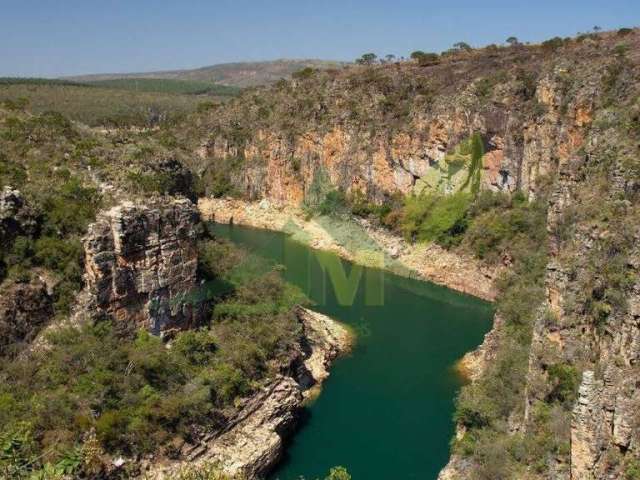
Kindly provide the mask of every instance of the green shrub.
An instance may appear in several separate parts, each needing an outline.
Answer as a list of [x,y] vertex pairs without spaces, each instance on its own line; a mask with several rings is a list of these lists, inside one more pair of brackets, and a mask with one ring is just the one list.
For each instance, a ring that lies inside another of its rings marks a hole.
[[346,198],[343,192],[339,190],[332,190],[327,193],[325,197],[318,207],[317,211],[321,215],[331,215],[343,213],[346,211]]
[[21,188],[27,179],[27,174],[23,165],[9,160],[4,153],[0,152],[0,188],[6,185],[16,188]]
[[617,57],[625,57],[628,52],[630,48],[628,44],[619,44],[614,47],[613,52]]
[[402,227],[405,237],[422,241],[433,241],[446,248],[459,244],[467,227],[467,215],[471,202],[471,195],[464,192],[459,192],[452,195],[444,196],[429,194],[407,197],[403,212]]
[[548,394],[547,399],[550,403],[556,401],[568,405],[572,405],[577,397],[578,387],[580,383],[580,379],[578,371],[574,366],[567,364],[554,364],[549,367],[548,371],[549,379],[553,386],[552,391]]
[[630,458],[626,463],[624,473],[624,480],[640,480],[640,461],[636,458]]
[[[75,234],[84,234],[89,223],[94,219],[100,204],[100,198],[96,189],[92,187],[86,187],[78,177],[70,175],[58,189],[45,195],[42,202],[45,219],[43,230],[45,234],[65,236]],[[57,174],[61,176],[64,175],[64,171]]]
[[310,67],[306,67],[302,69],[293,73],[292,76],[293,78],[301,80],[307,79],[313,76],[316,71],[316,69]]
[[555,51],[564,45],[564,41],[561,37],[555,37],[550,39],[543,42],[542,41],[542,45],[543,49],[551,52]]
[[421,51],[415,51],[411,53],[411,58],[417,61],[420,66],[429,66],[438,64],[440,61],[440,56],[436,53],[428,53]]

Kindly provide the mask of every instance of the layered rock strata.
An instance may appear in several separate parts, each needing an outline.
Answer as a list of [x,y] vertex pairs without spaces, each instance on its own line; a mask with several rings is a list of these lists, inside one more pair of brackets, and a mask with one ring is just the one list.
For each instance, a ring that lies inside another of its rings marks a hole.
[[103,314],[132,326],[143,327],[156,334],[165,333],[172,329],[185,329],[197,324],[201,314],[201,304],[197,301],[196,282],[197,260],[198,212],[194,205],[187,199],[166,199],[152,201],[144,206],[126,202],[98,215],[96,222],[91,225],[84,240],[87,289],[94,309],[90,307],[88,311],[95,315]]

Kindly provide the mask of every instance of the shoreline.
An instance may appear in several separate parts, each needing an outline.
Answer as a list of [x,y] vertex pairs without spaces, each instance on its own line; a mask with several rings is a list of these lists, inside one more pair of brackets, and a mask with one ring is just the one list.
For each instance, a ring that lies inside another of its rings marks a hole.
[[227,198],[211,198],[203,197],[198,200],[197,206],[203,220],[283,232],[289,234],[294,239],[313,248],[332,252],[351,262],[368,267],[380,268],[398,275],[430,282],[491,302],[495,300],[497,292],[493,284],[501,269],[486,266],[469,256],[448,251],[434,244],[411,244],[387,231],[375,227],[365,220],[318,217],[307,219],[301,208],[272,206],[268,201],[250,202]]
[[[501,269],[485,267],[475,259],[449,252],[434,244],[424,245],[412,245],[388,232],[372,226],[367,221],[343,221],[333,226],[327,218],[306,219],[301,209],[292,207],[274,207],[266,200],[252,203],[234,199],[199,198],[197,206],[203,220],[282,232],[290,234],[293,239],[313,248],[332,252],[348,260],[365,266],[379,268],[403,276],[431,282],[492,303],[498,295],[493,283]],[[499,340],[502,321],[498,315],[494,315],[493,325],[479,345],[452,364],[452,372],[465,383],[474,383],[483,373],[494,356],[495,345]],[[363,254],[369,250],[370,243],[355,242],[355,253],[352,245],[341,234],[345,224],[350,224],[366,235],[368,241],[384,255],[384,263],[374,256]],[[438,480],[457,480],[461,477],[463,459],[453,453],[439,473]],[[454,437],[459,438],[464,434],[464,429],[457,424]],[[310,392],[309,402],[316,396]]]
[[298,358],[292,360],[293,371],[287,374],[280,374],[264,383],[260,389],[251,396],[242,400],[243,404],[223,430],[205,436],[200,442],[183,449],[182,458],[175,460],[163,459],[149,462],[137,478],[148,480],[169,480],[186,473],[195,474],[199,470],[214,467],[224,474],[249,480],[257,480],[276,468],[282,457],[288,437],[297,431],[300,411],[321,392],[323,382],[330,376],[330,368],[335,360],[350,353],[356,340],[355,335],[346,325],[332,318],[299,305],[294,312],[303,328],[301,341],[308,342],[309,352],[304,352],[301,343]]

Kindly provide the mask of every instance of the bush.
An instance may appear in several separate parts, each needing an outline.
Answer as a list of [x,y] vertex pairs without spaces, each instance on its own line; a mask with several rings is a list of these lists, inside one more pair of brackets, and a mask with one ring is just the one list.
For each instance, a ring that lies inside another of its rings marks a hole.
[[578,389],[580,382],[579,374],[577,370],[574,366],[567,364],[554,364],[549,367],[548,371],[549,379],[553,386],[552,390],[547,396],[547,401],[552,402],[559,402],[569,406],[573,404],[577,396]]
[[345,195],[342,191],[338,190],[330,190],[326,195],[324,199],[320,204],[317,210],[320,215],[333,215],[343,213],[346,211],[346,199]]
[[625,57],[628,52],[630,48],[628,44],[619,44],[614,47],[613,52],[617,57]]
[[84,233],[89,223],[94,219],[100,204],[100,200],[97,190],[91,187],[85,187],[78,177],[69,175],[68,171],[62,170],[57,176],[68,177],[58,190],[44,195],[42,210],[45,212],[45,220],[43,230],[45,234],[64,236]]
[[426,66],[437,65],[440,61],[440,56],[435,53],[428,53],[420,51],[416,51],[411,53],[411,58],[417,61],[420,66]]
[[558,37],[554,37],[554,38],[542,42],[542,48],[547,51],[551,52],[555,51],[564,45],[564,41],[562,38]]
[[471,202],[471,195],[463,191],[452,195],[446,196],[427,194],[416,196],[411,196],[406,199],[401,224],[405,237],[421,241],[433,241],[446,248],[459,244],[467,227],[467,215]]
[[316,71],[314,68],[308,67],[306,67],[302,69],[293,73],[292,76],[293,78],[301,80],[307,79],[313,76]]

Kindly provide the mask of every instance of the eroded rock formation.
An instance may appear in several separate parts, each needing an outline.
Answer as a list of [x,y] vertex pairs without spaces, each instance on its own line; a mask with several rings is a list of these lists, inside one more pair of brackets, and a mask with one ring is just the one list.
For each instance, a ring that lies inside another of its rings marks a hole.
[[197,325],[201,314],[196,292],[197,248],[198,213],[194,205],[187,199],[166,199],[153,201],[144,205],[137,205],[132,202],[125,202],[99,215],[95,223],[91,225],[84,240],[87,288],[95,307],[95,311],[90,309],[92,314],[106,314],[118,322],[145,327],[157,335],[172,329],[182,329]]
[[16,236],[21,235],[31,235],[35,233],[37,226],[36,212],[31,208],[23,196],[19,191],[6,185],[0,192],[0,244],[5,245]]
[[0,287],[0,356],[9,353],[15,353],[22,343],[27,344],[32,341],[53,315],[53,302],[47,291],[46,285],[42,281],[35,279],[28,283],[18,283],[10,282]]

